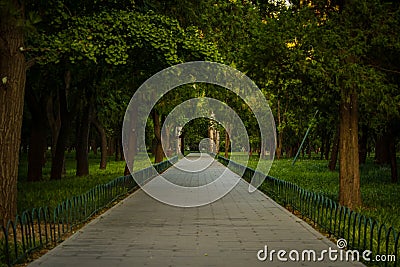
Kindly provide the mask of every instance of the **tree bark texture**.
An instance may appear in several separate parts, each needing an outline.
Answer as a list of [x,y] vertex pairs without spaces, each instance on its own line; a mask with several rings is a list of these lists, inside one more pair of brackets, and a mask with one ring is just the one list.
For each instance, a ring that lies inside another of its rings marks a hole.
[[361,206],[360,177],[358,143],[358,96],[354,89],[353,89],[341,98],[340,109],[340,139],[339,143],[340,165],[339,192],[339,203],[344,206],[354,209]]
[[[48,122],[51,130],[51,135],[52,139],[51,140],[52,144],[51,145],[51,152],[53,159],[55,155],[56,146],[60,128],[61,126],[61,122],[59,106],[55,107],[53,97],[49,97],[47,102],[46,105],[46,109]],[[57,96],[56,101],[59,102]]]
[[340,132],[339,128],[341,127],[338,127],[334,136],[333,141],[331,156],[330,160],[329,161],[328,168],[330,171],[334,171],[336,168],[339,151],[339,144]]
[[88,159],[89,145],[90,119],[90,108],[91,107],[87,106],[83,108],[82,113],[77,120],[77,129],[76,152],[76,176],[82,176],[89,175],[89,163]]
[[155,158],[155,163],[158,163],[163,161],[164,156],[164,152],[162,147],[161,138],[161,125],[160,116],[157,110],[153,110],[152,114],[154,126],[154,131],[156,143]]
[[390,152],[389,148],[390,144],[390,135],[388,131],[386,131],[383,133],[378,135],[376,139],[375,150],[375,162],[382,165],[385,164],[390,164]]
[[60,113],[61,125],[57,139],[57,143],[54,156],[52,160],[51,173],[51,180],[58,180],[62,178],[63,171],[64,167],[64,157],[67,141],[68,136],[70,128],[70,117],[71,115],[68,109],[67,98],[67,92],[69,91],[71,82],[71,73],[68,69],[65,74],[65,87],[61,87],[59,90],[59,99]]
[[365,125],[361,127],[362,130],[360,139],[359,140],[359,160],[360,164],[364,164],[366,163],[367,153],[368,135],[368,127]]
[[225,134],[225,149],[224,156],[225,158],[229,158],[230,141],[229,131],[230,130],[226,129]]
[[391,182],[393,183],[397,183],[398,181],[398,170],[397,166],[396,149],[396,143],[395,134],[393,133],[393,129],[390,129],[389,136],[389,151],[390,157],[391,175]]
[[44,96],[38,101],[34,95],[31,88],[28,88],[26,94],[26,99],[27,105],[30,111],[32,120],[30,137],[28,155],[28,181],[34,182],[35,181],[40,181],[42,178],[42,169],[44,165],[45,161],[45,155],[47,147],[47,128],[46,111],[45,106],[46,100]]
[[14,220],[17,210],[17,185],[19,154],[24,100],[24,96],[26,76],[26,65],[25,58],[20,49],[24,43],[24,33],[22,28],[17,26],[17,19],[23,20],[23,17],[15,18],[11,11],[18,11],[22,13],[20,2],[15,0],[8,1],[11,8],[2,7],[0,11],[0,223],[5,226],[8,220]]
[[104,128],[97,118],[93,118],[91,122],[94,125],[98,132],[100,136],[101,143],[100,147],[101,157],[100,165],[100,169],[106,169],[107,163],[107,153],[108,155],[107,146],[107,138],[106,133]]

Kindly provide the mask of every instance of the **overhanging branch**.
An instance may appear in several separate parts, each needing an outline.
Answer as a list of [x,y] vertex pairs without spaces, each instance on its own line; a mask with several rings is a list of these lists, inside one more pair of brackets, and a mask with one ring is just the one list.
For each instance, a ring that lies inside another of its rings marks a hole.
[[36,62],[36,60],[35,59],[31,59],[27,61],[25,65],[25,69],[27,70],[33,66]]
[[382,71],[387,72],[398,74],[400,74],[400,71],[396,70],[392,70],[390,69],[384,68],[378,65],[369,65],[367,66],[372,67],[378,69]]

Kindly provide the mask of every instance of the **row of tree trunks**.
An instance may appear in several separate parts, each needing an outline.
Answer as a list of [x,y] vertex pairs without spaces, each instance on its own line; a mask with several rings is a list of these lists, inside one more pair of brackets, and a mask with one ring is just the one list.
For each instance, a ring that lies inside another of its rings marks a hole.
[[[396,133],[391,133],[396,130],[389,129],[376,137],[375,148],[375,163],[382,165],[390,165],[391,169],[391,181],[395,184],[398,180],[398,176],[396,152]],[[325,135],[322,139],[321,154],[319,158],[329,160],[328,166],[328,170],[335,171],[339,157],[339,127],[333,138]],[[359,137],[358,148],[359,158],[359,164],[365,164],[368,153],[368,139],[370,132],[369,127],[363,125]],[[296,147],[288,147],[286,150],[287,157],[292,157],[296,151]],[[308,146],[307,152],[310,158],[310,150]],[[279,154],[281,157],[284,151],[282,149]],[[333,140],[332,149],[330,146],[331,140]]]
[[[42,178],[42,171],[45,161],[45,155],[47,148],[47,122],[50,126],[51,124],[53,145],[52,146],[52,152],[57,150],[55,149],[59,130],[61,122],[57,122],[61,119],[55,117],[52,97],[44,97],[44,94],[38,101],[34,94],[31,87],[27,89],[26,96],[26,100],[31,116],[31,132],[29,140],[28,161],[28,181],[40,181]],[[89,107],[84,107],[80,115],[77,119],[77,139],[76,149],[77,169],[77,176],[87,175],[89,174],[88,155],[88,142],[90,126],[89,117],[90,114]],[[91,121],[99,133],[101,141],[101,153],[100,169],[105,169],[107,160],[107,138],[104,128],[97,119]]]

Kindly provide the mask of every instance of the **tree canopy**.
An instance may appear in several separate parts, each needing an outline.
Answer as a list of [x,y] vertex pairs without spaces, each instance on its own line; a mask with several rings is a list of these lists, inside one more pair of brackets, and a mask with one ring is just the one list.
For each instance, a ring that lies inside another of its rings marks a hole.
[[[331,159],[331,169],[335,169],[337,156],[339,151],[341,189],[339,196],[340,203],[354,208],[362,204],[359,192],[359,164],[365,162],[367,151],[374,152],[378,164],[390,164],[392,171],[392,181],[397,182],[396,154],[400,133],[400,89],[400,8],[397,2],[382,0],[328,1],[192,0],[157,1],[107,0],[67,1],[63,0],[36,1],[0,0],[0,107],[0,122],[2,154],[0,160],[0,188],[6,204],[0,207],[0,219],[3,223],[14,216],[16,211],[15,201],[19,150],[29,146],[29,162],[28,180],[41,180],[45,151],[50,145],[52,152],[52,179],[62,179],[64,155],[67,148],[76,150],[77,175],[88,175],[87,163],[89,142],[101,138],[101,152],[121,158],[121,128],[124,112],[130,98],[143,82],[158,71],[176,64],[190,61],[203,60],[225,63],[240,70],[254,80],[269,101],[277,127],[277,158],[295,156],[307,128],[311,125],[311,135],[302,151],[311,155],[312,150],[321,154],[321,158]],[[160,148],[160,126],[170,111],[182,101],[199,96],[213,97],[227,103],[240,115],[249,133],[251,145],[250,153],[257,152],[262,155],[264,151],[256,121],[250,109],[237,96],[217,87],[208,85],[188,85],[165,96],[155,107],[148,124],[148,151],[156,154],[156,161],[162,160],[164,153]],[[205,134],[206,121],[200,120],[187,126],[191,142],[198,142]],[[229,139],[220,143],[222,149],[229,151]],[[222,136],[226,137],[226,129],[220,129]],[[106,155],[101,166],[105,167]]]

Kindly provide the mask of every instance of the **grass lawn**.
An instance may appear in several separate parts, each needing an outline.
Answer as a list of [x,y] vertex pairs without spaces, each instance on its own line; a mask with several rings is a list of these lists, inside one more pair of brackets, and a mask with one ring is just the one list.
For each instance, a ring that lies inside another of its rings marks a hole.
[[[43,170],[43,181],[35,182],[26,182],[27,170],[27,158],[25,154],[21,158],[19,170],[18,193],[18,214],[26,210],[30,210],[34,208],[49,206],[52,210],[58,204],[67,199],[84,193],[97,185],[106,183],[120,176],[123,176],[125,165],[125,161],[115,161],[114,157],[109,157],[106,170],[99,170],[100,154],[95,155],[91,152],[89,156],[89,176],[77,177],[75,175],[76,169],[75,152],[66,153],[66,175],[60,180],[50,181],[50,172],[51,164],[50,160],[46,164]],[[52,159],[49,154],[47,159]],[[147,167],[144,162],[143,168]]]
[[[361,188],[363,207],[357,211],[382,223],[395,226],[396,229],[400,229],[400,214],[399,210],[400,202],[400,184],[392,184],[390,180],[390,175],[391,171],[389,166],[380,166],[373,164],[373,159],[368,158],[366,164],[361,166]],[[336,201],[338,200],[339,180],[339,171],[336,170],[332,172],[327,169],[328,161],[316,159],[299,159],[293,167],[292,164],[292,159],[281,159],[273,162],[269,175],[279,179],[289,181],[301,187],[310,191],[322,194]],[[253,156],[250,160],[248,166],[254,169],[257,162],[257,157]]]

